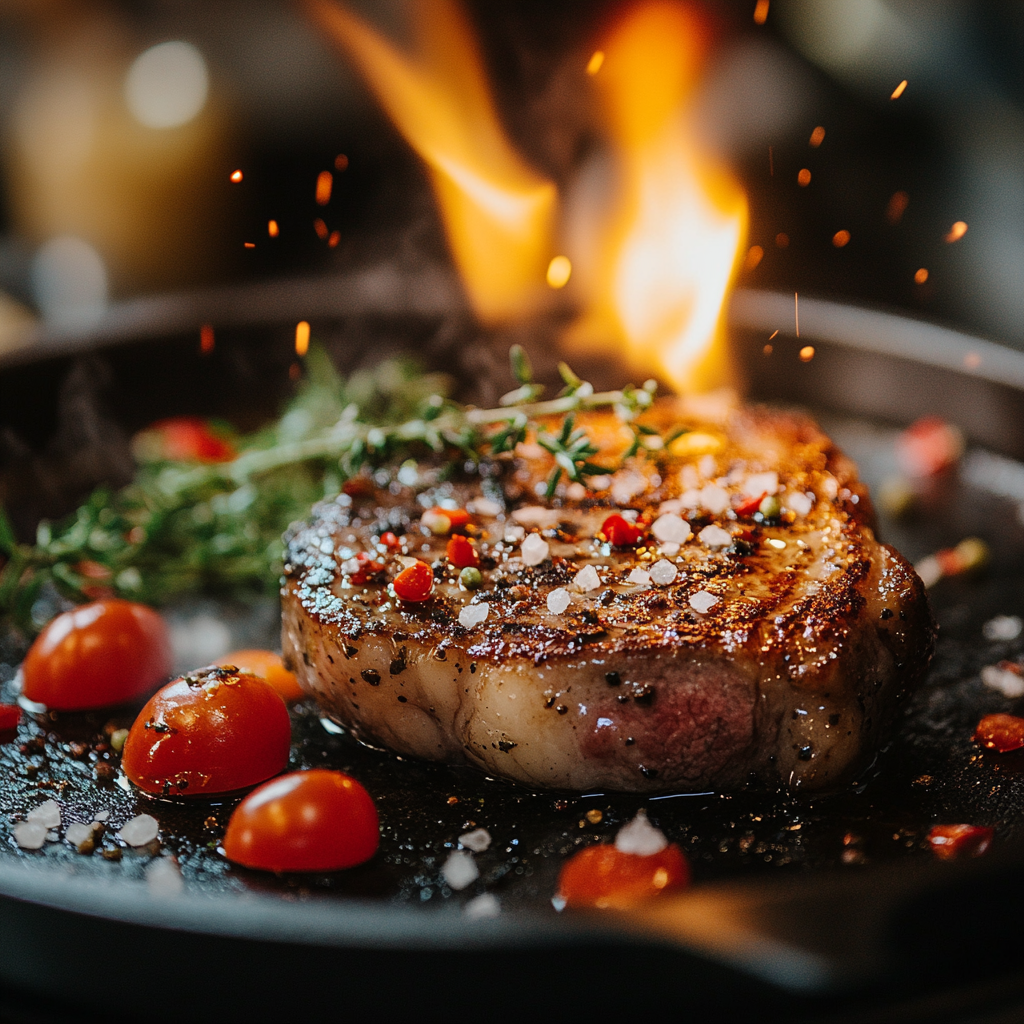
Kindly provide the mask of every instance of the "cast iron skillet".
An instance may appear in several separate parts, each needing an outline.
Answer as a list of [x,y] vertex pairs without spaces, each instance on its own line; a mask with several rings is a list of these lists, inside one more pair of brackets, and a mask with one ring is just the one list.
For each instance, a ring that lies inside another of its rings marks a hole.
[[[641,1014],[746,1014],[794,1019],[957,1019],[1024,1004],[1019,968],[1024,761],[977,754],[969,736],[980,713],[1020,708],[980,686],[979,667],[1021,653],[1021,643],[987,642],[980,626],[995,614],[1024,614],[1024,536],[1017,508],[1024,499],[1024,447],[1024,357],[986,342],[883,313],[801,298],[799,340],[793,336],[792,297],[741,291],[731,306],[734,343],[755,399],[812,406],[874,484],[891,469],[892,427],[935,412],[961,425],[975,446],[959,476],[937,482],[908,524],[883,523],[887,537],[913,559],[972,534],[984,537],[995,553],[987,575],[941,581],[931,595],[943,632],[928,683],[904,711],[894,742],[851,788],[814,799],[762,793],[678,796],[652,801],[613,795],[534,794],[463,771],[404,762],[325,731],[311,708],[298,712],[294,764],[331,764],[358,773],[380,802],[385,835],[376,865],[316,879],[270,879],[225,867],[214,849],[231,804],[151,807],[186,881],[175,894],[143,880],[150,853],[111,864],[52,843],[43,855],[21,855],[4,829],[0,859],[0,984],[10,1012],[28,1017],[106,1014],[211,1020],[361,1013],[429,1019],[476,1012],[498,1020],[546,1010],[573,1019]],[[130,431],[164,414],[217,412],[249,426],[269,414],[287,391],[293,322],[305,316],[343,367],[406,347],[455,373],[465,394],[484,401],[510,338],[479,339],[444,277],[408,279],[373,272],[335,282],[283,282],[260,292],[231,291],[121,307],[91,333],[49,335],[0,365],[0,429],[17,432],[21,447],[7,444],[6,489],[22,528],[40,514],[56,514],[96,479],[127,474],[123,441]],[[609,837],[640,805],[689,852],[698,884],[688,894],[624,916],[559,915],[549,906],[559,863],[579,843]],[[135,814],[136,797],[118,786],[101,792],[62,749],[103,722],[66,716],[41,731],[54,754],[47,777],[68,783],[58,794],[73,816],[103,803],[118,821]],[[988,856],[959,864],[936,864],[923,846],[928,827],[935,821],[993,824],[999,838]],[[489,828],[495,845],[479,858],[483,879],[463,894],[445,890],[438,867],[469,822]],[[23,785],[17,748],[7,747],[0,790],[6,814],[55,794]],[[273,614],[226,604],[211,607],[247,641],[272,642]],[[475,920],[464,909],[483,890],[499,896],[502,914]],[[198,352],[198,324],[218,329],[214,353]],[[542,324],[531,333],[539,366],[550,360]],[[201,604],[176,610],[185,622],[212,609]],[[809,343],[817,350],[809,364],[796,356]]]

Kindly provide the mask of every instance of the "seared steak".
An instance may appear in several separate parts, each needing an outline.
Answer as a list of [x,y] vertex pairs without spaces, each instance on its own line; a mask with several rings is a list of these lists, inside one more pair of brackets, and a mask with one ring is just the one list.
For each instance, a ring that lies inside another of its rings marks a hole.
[[[852,465],[810,419],[757,407],[733,410],[720,423],[696,423],[671,402],[661,402],[645,419],[661,431],[649,453],[584,486],[563,484],[551,502],[539,497],[554,462],[536,443],[522,444],[507,466],[467,467],[465,480],[438,483],[438,474],[422,467],[352,481],[343,495],[314,507],[312,521],[289,532],[283,590],[283,641],[286,660],[326,713],[366,742],[424,758],[469,765],[534,787],[644,791],[730,789],[754,780],[812,789],[846,780],[872,755],[900,698],[922,677],[932,651],[934,627],[922,584],[903,557],[874,538],[869,498]],[[609,413],[580,417],[603,450],[596,460],[611,466],[633,435]],[[396,580],[416,560],[427,563],[434,579],[426,600],[407,585],[410,575],[431,586],[422,565]],[[458,567],[475,556],[457,534],[469,540],[479,561],[479,577]]]

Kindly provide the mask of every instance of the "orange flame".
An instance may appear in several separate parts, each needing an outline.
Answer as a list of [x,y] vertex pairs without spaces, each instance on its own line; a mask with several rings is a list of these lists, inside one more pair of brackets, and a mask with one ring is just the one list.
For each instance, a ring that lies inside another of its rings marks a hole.
[[545,272],[552,254],[552,233],[557,195],[553,184],[533,171],[512,148],[500,125],[471,28],[453,0],[423,0],[412,5],[416,58],[407,57],[363,22],[331,0],[305,0],[308,11],[357,66],[400,131],[429,168],[453,256],[473,306],[483,321],[493,323],[524,315],[537,305],[545,293]]
[[601,336],[619,346],[625,340],[633,362],[646,369],[657,367],[677,388],[705,388],[728,380],[722,322],[723,304],[745,242],[747,215],[746,197],[728,173],[705,160],[693,145],[687,109],[694,90],[706,44],[704,29],[686,9],[670,3],[647,3],[634,7],[611,32],[602,47],[605,54],[601,75],[595,77],[619,169],[619,187],[597,249],[601,254],[587,284],[587,312],[573,332],[575,341],[593,345]]

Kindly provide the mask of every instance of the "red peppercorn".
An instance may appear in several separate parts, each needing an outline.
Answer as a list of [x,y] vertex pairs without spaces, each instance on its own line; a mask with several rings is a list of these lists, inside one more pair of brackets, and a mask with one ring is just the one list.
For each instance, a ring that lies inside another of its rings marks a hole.
[[429,565],[421,561],[417,561],[397,575],[393,581],[393,585],[396,596],[403,601],[416,603],[427,600],[432,592],[434,580],[433,573]]
[[456,534],[449,539],[446,550],[447,559],[455,568],[479,567],[479,558],[471,542],[464,536]]
[[933,852],[941,859],[951,859],[961,856],[980,856],[986,852],[993,840],[993,828],[966,824],[934,825],[926,838]]
[[632,547],[637,543],[643,534],[642,528],[629,522],[619,514],[612,514],[606,518],[601,527],[601,532],[613,547],[622,548]]
[[991,714],[983,717],[979,722],[973,737],[974,741],[988,749],[1003,753],[1019,749],[1024,746],[1024,718],[1003,714]]

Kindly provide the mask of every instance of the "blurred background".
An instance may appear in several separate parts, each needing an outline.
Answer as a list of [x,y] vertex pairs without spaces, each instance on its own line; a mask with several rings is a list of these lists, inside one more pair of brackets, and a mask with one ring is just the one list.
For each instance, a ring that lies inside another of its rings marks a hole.
[[[144,295],[299,276],[337,274],[389,260],[405,270],[448,262],[445,239],[424,168],[357,75],[297,4],[267,0],[0,0],[0,352],[17,346],[37,327],[76,330],[99,322],[109,305]],[[710,57],[695,100],[695,128],[703,148],[730,166],[750,198],[749,252],[736,282],[741,286],[802,292],[902,310],[1024,349],[1024,5],[1017,0],[974,3],[949,0],[734,0],[691,4],[713,28]],[[602,141],[582,73],[608,20],[623,5],[591,0],[522,0],[498,4],[466,3],[511,144],[536,171],[569,192],[592,171]],[[395,0],[351,0],[348,7],[402,46],[408,32],[408,8]]]

